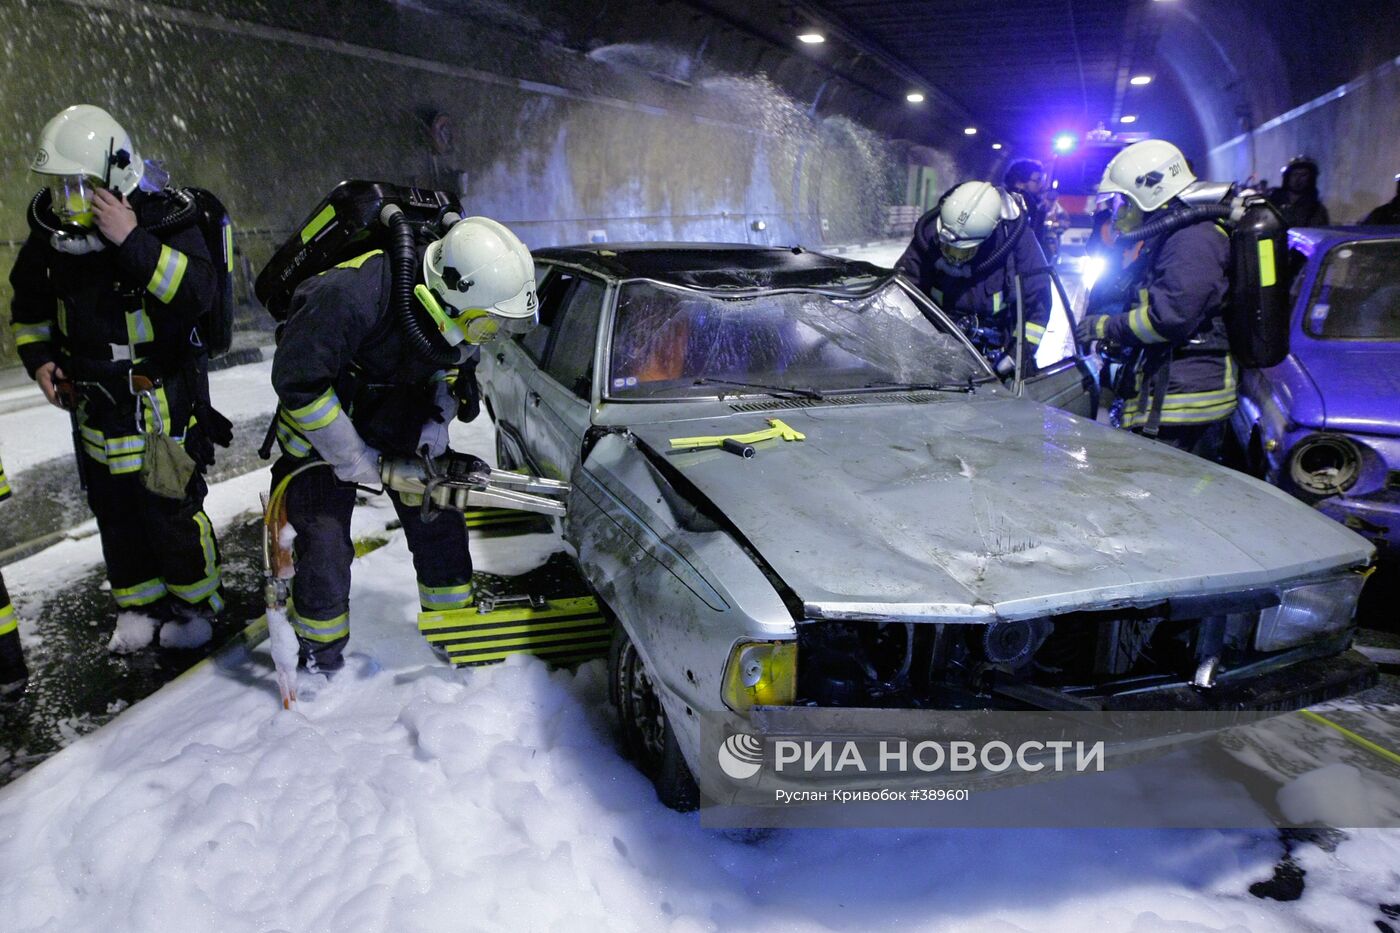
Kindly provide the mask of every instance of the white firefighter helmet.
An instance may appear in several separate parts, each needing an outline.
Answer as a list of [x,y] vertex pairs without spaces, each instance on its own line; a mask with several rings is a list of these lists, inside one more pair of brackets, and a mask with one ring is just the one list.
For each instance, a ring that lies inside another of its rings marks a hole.
[[423,263],[424,284],[414,290],[449,344],[482,343],[504,330],[514,333],[526,332],[538,323],[534,265],[528,249],[507,227],[487,217],[474,216],[457,221],[442,238],[427,247]]
[[985,239],[991,235],[1004,215],[1004,200],[1001,191],[988,182],[974,181],[958,185],[943,199],[935,224],[940,249],[947,261],[958,264],[967,262]]
[[137,187],[143,174],[144,164],[125,129],[103,109],[92,105],[80,104],[66,108],[48,122],[41,131],[38,150],[30,167],[36,173],[53,176],[69,176],[86,179],[122,195],[130,195]]
[[1146,214],[1162,207],[1196,181],[1196,177],[1189,167],[1183,154],[1176,146],[1163,140],[1145,140],[1126,147],[1107,164],[1097,192],[1100,197],[1110,194],[1120,194],[1129,199]]

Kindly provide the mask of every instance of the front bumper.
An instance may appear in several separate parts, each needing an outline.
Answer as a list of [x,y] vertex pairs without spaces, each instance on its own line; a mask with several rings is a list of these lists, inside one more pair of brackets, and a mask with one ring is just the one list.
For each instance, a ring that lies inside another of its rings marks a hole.
[[[1170,712],[1199,713],[1261,712],[1272,713],[1295,710],[1369,689],[1379,681],[1375,664],[1353,649],[1340,653],[1298,661],[1280,667],[1224,672],[1214,687],[1203,689],[1184,683],[1163,684],[1109,695],[1093,707],[1059,708],[1060,712]],[[843,736],[887,735],[880,725],[882,716],[888,719],[903,711],[872,707],[756,706],[747,717],[755,735],[782,733],[809,712],[820,710],[841,723]],[[968,716],[969,710],[948,711],[949,715]],[[937,715],[937,711],[924,709],[918,712]],[[989,702],[987,712],[994,708]]]
[[1380,553],[1387,556],[1400,555],[1400,499],[1390,498],[1349,498],[1345,496],[1335,496],[1318,502],[1315,506],[1317,510],[1361,535],[1375,545]]
[[[1350,651],[1223,681],[1206,691],[1184,684],[1119,695],[1096,711],[921,710],[857,707],[770,706],[753,708],[746,717],[707,737],[716,742],[741,731],[769,747],[856,743],[867,749],[863,761],[880,761],[873,749],[888,745],[969,740],[980,744],[1005,742],[1015,748],[1026,739],[1047,743],[1053,738],[1103,743],[1107,769],[1136,765],[1210,739],[1224,730],[1260,723],[1279,714],[1365,690],[1378,682],[1376,666],[1357,653]],[[1015,786],[1069,775],[1070,769],[1058,773],[1031,768],[990,771],[983,766],[955,773],[894,773],[874,767],[835,774],[814,774],[773,768],[775,752],[770,752],[761,778],[745,789],[770,794],[778,789],[876,789],[887,786],[938,785],[988,789]],[[698,774],[710,800],[733,802],[734,783],[704,761]],[[1047,752],[1037,763],[1050,761]]]
[[1212,688],[1202,690],[1186,684],[1114,695],[1105,699],[1104,710],[1211,712],[1282,712],[1299,709],[1364,690],[1378,683],[1378,671],[1373,663],[1354,650],[1340,654],[1298,662],[1284,667],[1252,675],[1237,671],[1234,676],[1226,675]]

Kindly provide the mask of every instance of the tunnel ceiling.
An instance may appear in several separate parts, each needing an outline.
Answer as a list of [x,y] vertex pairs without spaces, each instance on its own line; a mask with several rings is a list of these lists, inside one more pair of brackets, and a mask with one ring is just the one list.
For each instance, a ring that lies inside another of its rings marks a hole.
[[824,0],[796,6],[883,50],[957,102],[988,130],[1033,150],[1055,123],[1090,128],[1099,120],[1112,121],[1121,68],[1130,68],[1141,43],[1136,12],[1142,3],[1125,0],[1024,0],[1014,3],[989,3],[984,0]]

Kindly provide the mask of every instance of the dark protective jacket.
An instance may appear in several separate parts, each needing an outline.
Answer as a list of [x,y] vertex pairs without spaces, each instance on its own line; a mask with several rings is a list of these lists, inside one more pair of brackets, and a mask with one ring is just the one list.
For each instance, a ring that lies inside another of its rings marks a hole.
[[458,371],[444,369],[424,358],[403,336],[391,309],[391,268],[383,252],[376,249],[310,278],[297,287],[280,335],[271,377],[280,402],[276,432],[284,453],[297,458],[310,457],[316,448],[311,439],[338,418],[348,417],[362,440],[386,456],[414,455],[424,423],[444,416],[444,385],[451,387]]
[[1166,425],[1206,424],[1229,416],[1237,401],[1237,367],[1230,353],[1222,312],[1229,288],[1230,242],[1228,233],[1215,222],[1206,221],[1186,226],[1148,243],[1142,256],[1128,269],[1137,271],[1137,280],[1126,296],[1132,305],[1106,321],[1105,336],[1109,342],[1140,351],[1122,390],[1121,426],[1130,428],[1146,426],[1161,377],[1166,378],[1159,423]]
[[144,228],[169,212],[168,198],[138,192],[130,199],[139,224],[120,247],[75,256],[53,249],[46,233],[33,232],[20,251],[10,275],[13,294],[11,325],[19,355],[31,378],[45,363],[54,362],[78,385],[82,399],[79,414],[84,450],[113,474],[139,472],[143,460],[144,430],[153,426],[152,405],[143,401],[138,423],[137,402],[129,387],[128,376],[134,363],[141,372],[161,381],[152,401],[166,433],[183,440],[189,431],[200,399],[207,399],[207,374],[193,334],[199,317],[215,297],[215,274],[202,233],[194,223],[158,235]]
[[[1044,334],[1051,312],[1051,285],[1048,264],[1037,240],[1036,232],[1028,223],[1005,262],[979,275],[968,277],[957,276],[937,266],[941,256],[935,225],[939,211],[935,207],[917,222],[910,244],[895,265],[896,270],[907,276],[941,308],[965,326],[964,321],[975,317],[978,326],[998,328],[1008,336],[1001,349],[1013,353],[1016,316],[1016,297],[1012,270],[1021,277],[1025,317],[1026,360],[1029,367]],[[1014,226],[1013,222],[1002,220],[966,266],[973,268],[1006,240]]]
[[1393,199],[1379,206],[1370,212],[1359,224],[1363,225],[1376,225],[1391,226],[1400,225],[1400,195]]
[[1321,202],[1315,185],[1302,193],[1296,195],[1287,189],[1288,172],[1285,172],[1283,185],[1269,190],[1266,194],[1267,199],[1278,209],[1287,227],[1308,227],[1327,226],[1330,222],[1329,214],[1325,205]]

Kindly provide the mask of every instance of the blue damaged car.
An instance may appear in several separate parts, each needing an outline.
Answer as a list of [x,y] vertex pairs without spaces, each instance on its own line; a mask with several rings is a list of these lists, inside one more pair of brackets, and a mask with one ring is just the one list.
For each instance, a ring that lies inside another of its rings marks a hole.
[[1232,419],[1233,435],[1248,471],[1280,487],[1371,540],[1384,555],[1400,556],[1400,228],[1298,228],[1289,232],[1292,308],[1289,356],[1277,366],[1243,373],[1239,407]]

